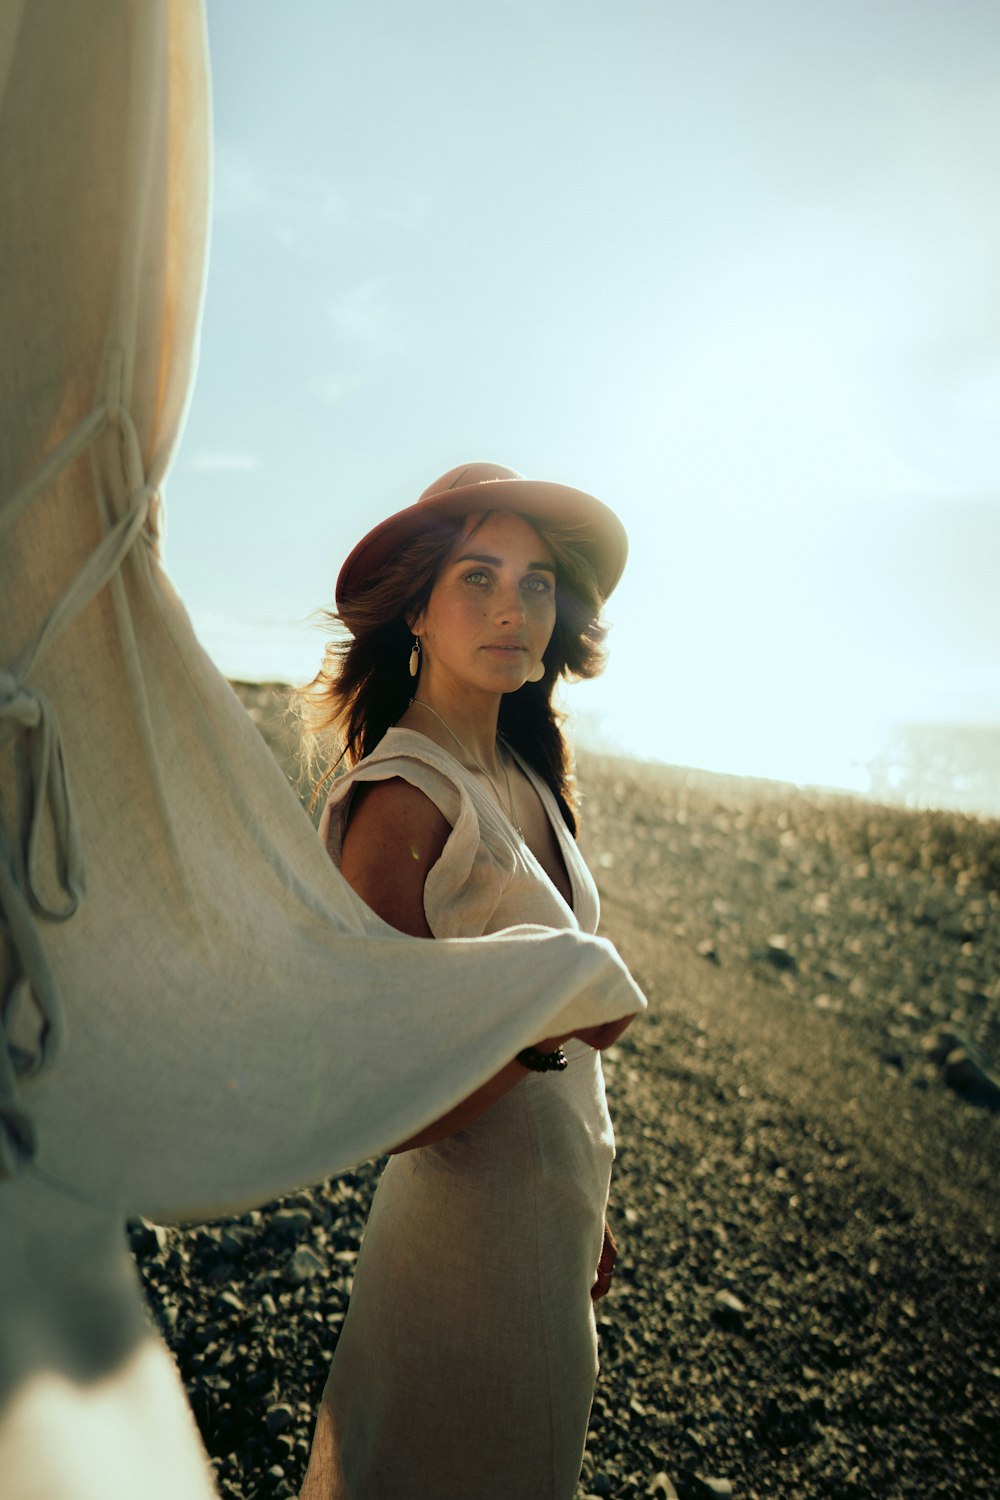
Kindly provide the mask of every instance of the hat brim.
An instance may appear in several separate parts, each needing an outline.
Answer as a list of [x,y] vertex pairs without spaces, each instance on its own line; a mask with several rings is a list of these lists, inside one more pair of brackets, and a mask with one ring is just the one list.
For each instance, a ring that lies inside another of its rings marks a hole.
[[499,478],[464,485],[427,496],[379,523],[360,540],[342,566],[336,586],[336,604],[341,617],[350,625],[350,606],[400,549],[433,526],[435,519],[454,518],[481,512],[516,512],[527,519],[572,526],[577,533],[574,542],[587,557],[594,569],[602,599],[607,599],[619,581],[627,561],[628,545],[624,527],[611,508],[585,492],[555,483],[521,478]]

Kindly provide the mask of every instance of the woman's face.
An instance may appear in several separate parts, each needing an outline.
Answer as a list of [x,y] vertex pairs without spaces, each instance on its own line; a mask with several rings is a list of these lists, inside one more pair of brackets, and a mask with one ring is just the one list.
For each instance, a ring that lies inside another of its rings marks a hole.
[[470,518],[436,578],[428,603],[411,627],[422,640],[421,686],[427,691],[433,687],[507,693],[519,689],[539,662],[552,634],[556,618],[554,559],[549,549],[531,525],[517,514],[495,512]]

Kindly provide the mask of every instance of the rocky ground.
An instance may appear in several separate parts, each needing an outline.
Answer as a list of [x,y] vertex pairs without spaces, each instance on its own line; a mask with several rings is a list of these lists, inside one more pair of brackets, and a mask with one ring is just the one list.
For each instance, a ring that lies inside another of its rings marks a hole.
[[[1000,1494],[1000,1195],[1000,1090],[988,1061],[1000,1056],[1000,824],[592,757],[581,762],[585,849],[602,889],[604,924],[649,995],[650,1011],[605,1059],[620,1148],[610,1212],[622,1249],[615,1291],[599,1308],[602,1368],[579,1496],[757,1500],[954,1500]],[[137,1224],[130,1231],[154,1315],[174,1349],[224,1497],[293,1496],[305,1464],[312,1416],[350,1293],[351,1272],[379,1164],[372,1164],[227,1223],[184,1230]],[[244,701],[291,770],[296,750],[274,713],[281,700],[266,689],[243,689]]]

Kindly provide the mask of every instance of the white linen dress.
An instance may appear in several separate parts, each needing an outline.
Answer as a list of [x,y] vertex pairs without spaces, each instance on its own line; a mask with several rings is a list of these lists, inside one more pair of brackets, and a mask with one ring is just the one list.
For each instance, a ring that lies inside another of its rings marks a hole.
[[[321,1406],[303,1500],[569,1500],[576,1490],[597,1369],[596,1330],[591,1296],[601,1246],[614,1147],[599,1053],[574,1039],[564,1045],[570,1065],[561,1073],[530,1074],[471,1126],[438,1143],[390,1158],[377,1189],[356,1268],[352,1294]],[[453,828],[441,856],[427,876],[423,901],[434,937],[473,937],[522,923],[595,931],[598,917],[597,889],[546,785],[521,762],[553,825],[573,893],[571,909],[485,789],[453,757],[416,731],[391,729],[373,754],[335,785],[320,828],[331,857],[339,863],[344,820],[355,783],[400,777],[425,792]]]

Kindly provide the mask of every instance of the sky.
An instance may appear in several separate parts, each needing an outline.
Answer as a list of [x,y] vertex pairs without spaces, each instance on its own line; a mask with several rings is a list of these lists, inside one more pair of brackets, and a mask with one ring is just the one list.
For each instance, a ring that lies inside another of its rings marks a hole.
[[166,485],[166,562],[205,645],[228,676],[305,681],[319,664],[323,638],[314,613],[330,603],[339,563],[361,535],[455,464],[484,458],[593,492],[619,512],[631,536],[631,563],[608,607],[610,660],[604,676],[565,695],[581,738],[672,763],[866,790],[870,763],[898,724],[1000,725],[1000,88],[1000,9],[993,0],[497,0],[483,6],[463,0],[206,0],[214,98],[214,211],[199,365],[183,437]]

